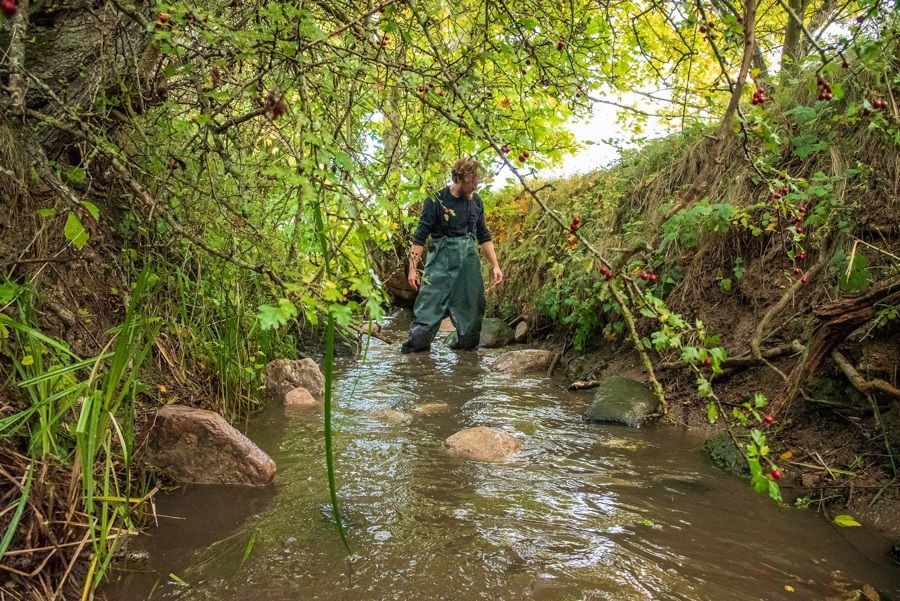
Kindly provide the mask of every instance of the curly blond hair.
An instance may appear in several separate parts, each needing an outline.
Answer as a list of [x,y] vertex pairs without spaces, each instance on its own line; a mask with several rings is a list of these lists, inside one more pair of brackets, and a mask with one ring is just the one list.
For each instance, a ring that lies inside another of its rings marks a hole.
[[479,162],[472,158],[469,157],[458,160],[452,168],[451,174],[453,182],[457,183],[473,179],[479,182],[481,181],[482,167]]

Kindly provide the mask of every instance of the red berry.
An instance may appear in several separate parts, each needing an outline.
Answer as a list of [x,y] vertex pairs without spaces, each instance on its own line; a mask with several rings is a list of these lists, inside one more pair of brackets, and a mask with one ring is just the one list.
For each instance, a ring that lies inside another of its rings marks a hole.
[[526,150],[522,152],[522,156],[525,156],[523,157],[528,158],[530,155],[528,151]]
[[462,113],[457,113],[457,117],[460,119],[462,119],[464,118],[464,114]]
[[579,217],[577,215],[573,217],[572,223],[576,225],[580,224],[581,221]]
[[451,209],[447,208],[446,210],[445,208],[445,213],[446,215],[450,215],[451,213]]
[[429,82],[428,85],[429,88],[433,88],[434,86],[435,85],[431,82]]
[[649,276],[646,272],[642,272],[639,277],[643,280],[647,280]]
[[18,8],[16,4],[13,0],[3,0],[0,4],[0,10],[6,18],[12,18],[17,12]]
[[824,99],[825,101],[829,101],[832,100],[833,96],[831,92],[826,92],[824,95]]
[[503,145],[501,149],[501,151],[505,154],[509,153],[510,151],[510,147],[507,145]]
[[525,64],[528,66],[532,65],[531,64],[531,60],[532,59],[528,58],[525,60]]
[[856,17],[856,22],[861,24],[862,23],[865,21],[865,15],[860,15]]
[[605,275],[606,279],[608,280],[613,278],[614,276],[613,272],[612,271],[608,271]]
[[657,280],[657,276],[654,274],[650,274],[649,279],[649,280],[651,283],[655,283]]
[[704,361],[704,366],[708,367],[711,366],[711,360],[710,358],[706,358]]
[[763,420],[766,424],[770,424],[774,422],[774,420],[773,416],[769,415],[765,415],[763,419]]
[[518,158],[518,161],[522,163],[523,163],[526,161],[526,157],[524,155],[520,155]]
[[806,209],[806,207],[804,206],[801,206],[797,208],[800,213],[805,213]]
[[578,227],[577,225],[573,223],[573,224],[570,225],[570,230],[573,234],[577,231]]
[[711,29],[715,27],[715,23],[714,21],[710,21],[707,23],[707,27]]
[[775,193],[774,196],[774,197],[776,200],[781,198],[783,196],[779,193]]
[[826,96],[825,93],[819,93],[817,97],[818,101],[822,101],[826,100]]
[[575,97],[577,98],[575,99],[580,99],[581,95],[580,93],[576,93]]
[[445,94],[443,90],[441,90],[440,92],[439,90],[439,95],[441,96],[445,96],[443,95]]
[[796,254],[796,258],[802,260],[803,258],[804,260],[806,255],[804,251],[802,251]]
[[795,275],[799,275],[802,273],[802,269],[798,267],[795,267],[794,272]]
[[742,15],[738,15],[736,18],[737,22],[739,23],[743,23],[743,19],[744,20]]
[[170,167],[173,171],[178,169],[179,168],[179,164],[177,161],[173,161]]
[[778,470],[773,470],[772,473],[772,477],[776,480],[780,479],[782,477],[782,473]]
[[799,226],[798,225],[795,229],[798,234],[802,234],[804,230],[803,231],[803,227]]
[[161,23],[165,23],[169,20],[169,15],[165,13],[161,13],[159,16],[159,20]]
[[787,187],[783,187],[781,190],[781,194],[783,195],[787,195],[789,192],[788,188]]
[[564,47],[564,42],[560,41],[557,45],[557,49],[558,51],[562,51]]
[[707,31],[707,27],[704,25],[700,25],[699,28],[699,32],[702,33],[706,33]]
[[606,275],[606,274],[608,271],[606,267],[605,266],[601,266],[599,269],[599,271],[602,275]]
[[801,278],[801,282],[803,283],[807,283],[808,281],[808,276],[805,276],[805,275]]

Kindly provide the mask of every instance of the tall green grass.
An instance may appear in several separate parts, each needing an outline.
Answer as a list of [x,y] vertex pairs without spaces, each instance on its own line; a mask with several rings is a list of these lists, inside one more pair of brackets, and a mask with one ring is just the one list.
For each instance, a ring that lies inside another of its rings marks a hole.
[[[139,309],[152,276],[147,270],[137,279],[123,323],[107,333],[110,341],[98,356],[87,359],[79,358],[65,342],[44,334],[36,324],[30,288],[7,283],[7,287],[16,289],[14,317],[0,313],[0,350],[11,359],[14,371],[9,378],[21,392],[19,409],[0,421],[0,438],[11,444],[13,436],[27,438],[28,452],[34,460],[46,461],[51,458],[63,466],[70,466],[81,482],[84,523],[93,546],[93,559],[85,586],[86,594],[94,589],[109,565],[116,536],[121,530],[136,528],[131,500],[146,493],[146,483],[136,476],[133,466],[136,397],[144,388],[139,376],[159,329],[160,320],[146,315]],[[11,543],[22,516],[22,506],[8,527],[0,544],[6,547]],[[22,498],[27,499],[31,479],[29,475]]]

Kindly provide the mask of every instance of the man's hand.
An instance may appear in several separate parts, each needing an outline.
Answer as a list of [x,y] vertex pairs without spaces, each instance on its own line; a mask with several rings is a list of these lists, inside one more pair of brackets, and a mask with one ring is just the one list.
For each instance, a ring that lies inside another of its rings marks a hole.
[[420,277],[418,271],[415,267],[410,267],[407,280],[411,287],[415,290],[419,290],[419,285]]
[[500,285],[503,281],[503,274],[499,266],[493,268],[493,281],[495,285]]

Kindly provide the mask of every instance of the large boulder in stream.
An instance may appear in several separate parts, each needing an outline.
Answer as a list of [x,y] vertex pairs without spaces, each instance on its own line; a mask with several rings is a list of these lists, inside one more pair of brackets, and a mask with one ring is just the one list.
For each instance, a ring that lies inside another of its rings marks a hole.
[[547,370],[552,362],[556,354],[552,351],[539,349],[526,349],[505,352],[494,361],[491,368],[493,371],[514,374],[518,374],[533,371],[540,371]]
[[620,376],[613,376],[603,380],[597,390],[592,403],[582,416],[584,421],[593,422],[607,422],[618,423],[633,427],[639,427],[659,410],[659,401],[655,394],[643,384],[634,380]]
[[314,398],[320,399],[324,398],[325,384],[325,378],[315,361],[309,358],[300,360],[276,359],[267,364],[265,382],[267,392],[273,402],[282,404],[285,400],[285,395],[292,390],[299,387],[307,389]]
[[[479,346],[483,348],[495,348],[505,346],[513,343],[515,338],[515,331],[502,320],[494,318],[485,318],[482,322],[482,328],[479,340]],[[458,340],[458,335],[455,330],[446,337],[445,344],[452,347]]]
[[151,463],[178,481],[184,483],[225,484],[238,484],[254,486],[265,486],[272,482],[276,469],[274,461],[245,436],[226,422],[217,412],[183,406],[173,405],[160,408],[148,435],[148,457]]
[[499,461],[507,458],[521,450],[521,443],[517,438],[507,432],[487,427],[474,427],[457,432],[446,439],[444,445],[449,453],[460,457],[482,461]]

